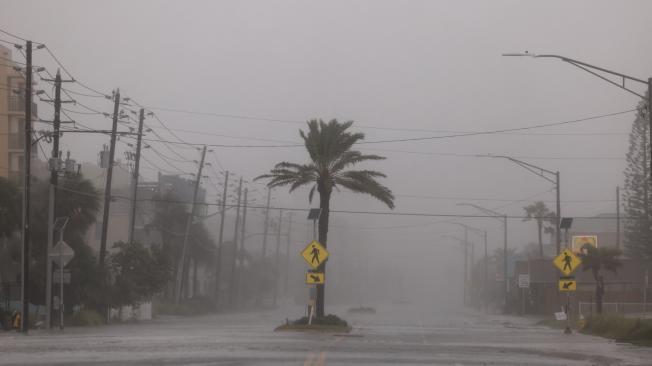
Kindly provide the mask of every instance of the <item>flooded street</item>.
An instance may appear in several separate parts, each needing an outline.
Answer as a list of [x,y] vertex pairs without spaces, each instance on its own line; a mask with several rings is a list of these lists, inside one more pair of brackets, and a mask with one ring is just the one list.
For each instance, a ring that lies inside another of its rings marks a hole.
[[328,309],[346,317],[354,325],[351,334],[273,332],[274,327],[283,322],[286,317],[295,318],[302,312],[299,307],[264,312],[214,315],[185,318],[164,318],[145,324],[116,325],[90,328],[67,328],[64,333],[35,331],[28,336],[4,333],[0,337],[0,365],[177,365],[407,365],[651,365],[652,349],[616,343],[605,339],[577,334],[565,336],[561,331],[533,325],[534,320],[511,317],[486,316],[468,311],[463,313],[444,309],[423,310],[407,305],[379,306],[377,314],[346,314],[345,309],[333,306]]

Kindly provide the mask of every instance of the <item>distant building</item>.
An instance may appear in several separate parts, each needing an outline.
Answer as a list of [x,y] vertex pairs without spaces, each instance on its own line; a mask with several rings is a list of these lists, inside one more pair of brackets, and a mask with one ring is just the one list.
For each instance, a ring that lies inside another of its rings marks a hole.
[[[18,65],[13,63],[11,49],[0,45],[0,99],[0,176],[7,178],[17,183],[21,183],[23,179],[24,150],[25,142],[25,78],[21,71],[14,69]],[[32,104],[32,118],[37,120],[37,112],[36,103]],[[32,149],[32,159],[36,158],[38,149]]]
[[[618,246],[618,241],[617,218],[616,214],[604,213],[588,218],[575,218],[570,229],[568,231],[568,240],[571,244],[573,236],[597,236],[597,245],[600,247],[612,247],[614,248]],[[622,237],[623,224],[621,221],[621,239]],[[622,246],[622,238],[620,243]]]

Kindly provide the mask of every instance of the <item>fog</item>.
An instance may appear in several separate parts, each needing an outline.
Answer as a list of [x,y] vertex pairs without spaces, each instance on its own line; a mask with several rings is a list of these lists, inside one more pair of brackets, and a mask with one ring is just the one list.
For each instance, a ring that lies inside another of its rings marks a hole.
[[[209,155],[211,180],[203,183],[211,203],[217,200],[219,171],[228,170],[249,181],[281,161],[308,162],[304,147],[271,146],[301,143],[298,131],[311,118],[354,120],[353,130],[364,132],[366,141],[405,139],[507,129],[580,119],[635,109],[638,98],[576,68],[553,59],[502,57],[501,53],[526,51],[563,55],[642,78],[652,75],[652,50],[649,45],[651,3],[646,1],[352,1],[307,2],[303,1],[4,1],[0,1],[0,27],[48,46],[76,79],[108,95],[115,88],[155,112],[173,133],[186,142],[217,145]],[[454,306],[462,301],[462,257],[457,242],[442,235],[463,236],[462,231],[452,221],[488,230],[489,252],[502,246],[502,224],[491,218],[439,217],[435,215],[476,215],[480,212],[457,203],[474,203],[511,216],[523,216],[523,206],[542,199],[553,210],[556,198],[551,184],[508,161],[474,155],[508,155],[561,173],[562,217],[585,217],[615,212],[615,189],[621,184],[633,112],[576,123],[522,131],[399,142],[359,145],[361,151],[386,156],[386,160],[364,164],[364,168],[380,170],[388,176],[383,181],[396,195],[396,208],[392,211],[370,197],[337,190],[334,194],[328,247],[332,255],[329,265],[328,304],[360,305],[405,301],[432,306]],[[172,145],[181,158],[160,143],[150,142],[168,161],[147,148],[141,174],[145,180],[155,180],[159,169],[194,173],[199,153],[194,147]],[[305,266],[297,254],[311,237],[312,226],[303,210],[294,212],[291,242],[292,285],[301,292]],[[106,135],[78,137],[68,133],[61,139],[62,149],[81,161],[94,162],[102,144],[109,143]],[[536,241],[535,223],[512,217],[509,222],[509,247],[518,249]],[[309,203],[306,189],[289,194],[285,188],[274,189],[272,207],[305,209],[319,205]],[[77,121],[93,129],[110,129],[111,120],[100,115],[68,114]],[[76,96],[85,106],[110,113],[110,99]],[[34,63],[54,71],[58,67],[44,49],[34,53]],[[248,220],[247,233],[261,232],[263,213],[258,209]],[[177,138],[150,116],[145,123],[166,140]],[[265,189],[263,182],[250,183],[257,206],[264,205]],[[476,261],[482,256],[481,238],[471,233]],[[41,118],[50,119],[53,109],[43,102],[38,106]],[[245,243],[254,251],[260,250],[261,238],[254,236]],[[122,158],[130,147],[120,142],[115,156]],[[274,248],[276,238],[270,237],[267,249]],[[37,80],[39,87],[50,91],[50,86]],[[78,104],[69,109],[89,112]],[[219,221],[210,221],[215,235]],[[394,213],[386,216],[359,212]],[[71,90],[88,92],[76,85]]]

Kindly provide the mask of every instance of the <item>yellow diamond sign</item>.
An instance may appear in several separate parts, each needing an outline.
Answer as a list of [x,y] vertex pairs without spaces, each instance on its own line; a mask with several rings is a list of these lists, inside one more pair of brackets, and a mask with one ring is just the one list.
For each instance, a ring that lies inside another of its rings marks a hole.
[[301,255],[304,259],[313,269],[317,269],[328,257],[329,253],[323,245],[314,240],[306,246],[301,252]]
[[325,278],[324,273],[316,272],[307,272],[306,275],[306,284],[324,284],[325,282]]
[[568,249],[564,249],[553,261],[553,263],[563,274],[567,276],[574,272],[581,263],[580,257],[578,257]]
[[559,281],[559,291],[564,292],[569,292],[576,291],[577,287],[577,283],[573,277],[561,277]]

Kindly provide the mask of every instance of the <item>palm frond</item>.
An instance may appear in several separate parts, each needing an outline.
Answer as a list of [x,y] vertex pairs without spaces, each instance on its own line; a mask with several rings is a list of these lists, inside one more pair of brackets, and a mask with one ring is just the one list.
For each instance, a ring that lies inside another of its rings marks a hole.
[[385,174],[379,172],[366,170],[357,170],[353,171],[346,171],[334,177],[334,182],[335,184],[346,188],[354,192],[368,194],[386,204],[390,209],[394,209],[394,197],[390,189],[378,182],[375,178],[380,177],[385,177]]

